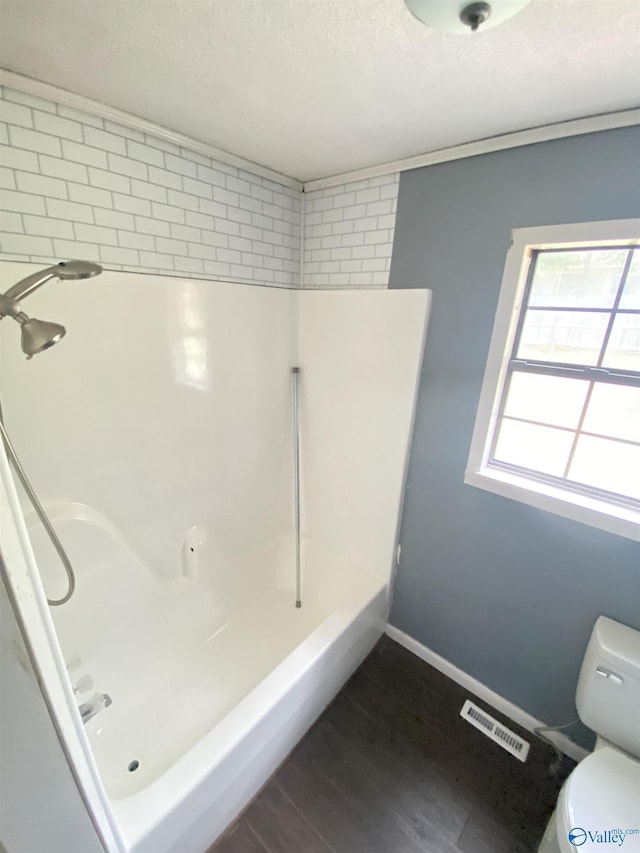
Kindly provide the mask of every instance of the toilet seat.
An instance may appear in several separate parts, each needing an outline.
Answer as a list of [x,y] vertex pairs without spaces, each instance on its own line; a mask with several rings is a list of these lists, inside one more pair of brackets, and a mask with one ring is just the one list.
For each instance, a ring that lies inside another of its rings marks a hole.
[[[560,794],[557,811],[557,841],[562,853],[577,853],[583,844],[572,844],[568,838],[570,830],[578,828],[584,830],[574,837],[578,843],[585,837],[583,833],[640,828],[640,761],[610,747],[603,747],[592,753],[577,766],[567,780]],[[640,835],[625,836],[622,848],[627,851],[640,851]],[[603,850],[621,849],[615,843],[593,844],[587,834],[584,844],[584,850],[590,850],[602,846]]]

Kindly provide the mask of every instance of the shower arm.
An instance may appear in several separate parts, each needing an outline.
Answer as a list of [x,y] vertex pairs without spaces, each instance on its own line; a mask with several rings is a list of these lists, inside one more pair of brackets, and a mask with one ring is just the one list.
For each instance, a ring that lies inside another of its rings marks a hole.
[[11,317],[19,322],[23,322],[27,319],[27,315],[22,312],[20,304],[12,297],[7,294],[0,294],[0,321],[6,316]]
[[19,299],[28,296],[40,287],[53,278],[60,277],[60,265],[56,265],[32,274],[26,277],[11,287],[5,292],[4,297],[15,302]]
[[21,310],[18,300],[27,297],[51,279],[77,280],[90,278],[100,274],[103,270],[100,265],[89,261],[74,260],[70,261],[63,261],[27,276],[9,288],[4,294],[0,294],[0,320],[5,316],[11,316],[22,324],[28,319]]
[[22,323],[29,318],[22,311],[18,300],[27,297],[51,279],[60,277],[60,263],[32,274],[26,277],[11,287],[4,294],[0,294],[0,321],[6,316],[10,316],[18,322]]

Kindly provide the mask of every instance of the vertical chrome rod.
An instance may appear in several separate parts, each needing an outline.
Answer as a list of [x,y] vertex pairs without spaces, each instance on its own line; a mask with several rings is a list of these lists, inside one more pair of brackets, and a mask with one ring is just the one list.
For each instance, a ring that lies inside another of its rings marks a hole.
[[301,559],[300,536],[300,465],[299,442],[299,387],[300,367],[292,367],[293,381],[294,421],[294,470],[295,514],[296,560],[296,608],[301,608]]

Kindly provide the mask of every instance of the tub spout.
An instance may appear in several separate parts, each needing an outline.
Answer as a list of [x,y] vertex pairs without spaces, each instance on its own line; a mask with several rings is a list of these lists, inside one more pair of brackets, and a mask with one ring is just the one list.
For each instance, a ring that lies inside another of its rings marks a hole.
[[103,694],[95,693],[89,700],[79,705],[79,709],[83,723],[87,723],[91,719],[102,709],[110,706],[112,703],[111,697],[105,693]]

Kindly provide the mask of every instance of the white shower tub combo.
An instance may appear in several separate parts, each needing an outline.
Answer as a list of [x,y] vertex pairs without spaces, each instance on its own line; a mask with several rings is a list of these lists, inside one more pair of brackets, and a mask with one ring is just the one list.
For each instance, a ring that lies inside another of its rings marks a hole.
[[[89,803],[100,802],[114,832],[115,848],[133,853],[202,853],[258,790],[368,652],[384,628],[414,402],[428,309],[428,292],[300,292],[106,272],[89,287],[72,291],[56,285],[42,291],[42,315],[62,319],[70,332],[62,345],[26,364],[7,335],[2,335],[2,395],[7,427],[77,571],[77,590],[68,604],[51,609],[56,635],[51,647],[60,673],[67,667],[76,705],[86,705],[105,693],[111,700],[79,728],[78,739],[95,774],[95,791],[85,790]],[[295,607],[291,366],[301,366],[302,608]],[[64,578],[41,528],[26,516],[42,583],[26,546],[29,581],[47,622],[44,589],[53,598],[63,590]],[[91,330],[126,298],[130,303],[117,348],[96,341]],[[46,434],[35,413],[46,399],[65,399],[66,406],[53,406]],[[24,265],[2,264],[3,279],[24,276]],[[147,345],[139,352],[135,345],[142,334]]]
[[[86,722],[86,734],[126,849],[136,852],[204,850],[262,784],[368,652],[384,628],[388,607],[386,582],[324,554],[325,572],[305,577],[303,606],[296,609],[294,583],[279,582],[276,569],[254,575],[264,581],[220,611],[206,561],[214,555],[205,545],[198,550],[203,557],[189,581],[171,585],[159,583],[108,521],[84,505],[54,507],[50,514],[75,566],[83,566],[82,580],[68,605],[54,611],[54,621],[67,661],[79,704],[104,690],[112,702]],[[35,526],[29,530],[45,577],[57,567],[48,560],[42,531]],[[90,554],[101,554],[100,562],[92,564]],[[127,596],[120,603],[115,598],[124,588]]]

